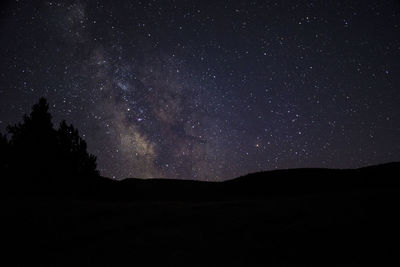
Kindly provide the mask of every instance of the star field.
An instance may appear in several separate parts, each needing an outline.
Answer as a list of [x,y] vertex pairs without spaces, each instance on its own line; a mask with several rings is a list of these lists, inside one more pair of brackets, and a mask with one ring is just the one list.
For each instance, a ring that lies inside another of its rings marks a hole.
[[185,179],[224,180],[251,172],[281,168],[313,167],[350,168],[400,160],[400,5],[398,1],[137,1],[21,1],[3,3],[0,15],[0,131],[4,133],[6,125],[20,121],[22,117],[42,95],[49,100],[55,125],[64,119],[78,128],[88,144],[89,152],[98,156],[98,166],[102,175],[119,179],[130,177],[163,177]]

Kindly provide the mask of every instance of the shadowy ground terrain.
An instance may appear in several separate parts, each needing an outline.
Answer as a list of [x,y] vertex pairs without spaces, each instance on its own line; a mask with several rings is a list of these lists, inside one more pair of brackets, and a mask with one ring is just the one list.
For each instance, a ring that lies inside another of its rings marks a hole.
[[398,233],[399,223],[399,163],[392,163],[354,170],[302,169],[259,173],[220,183],[170,180],[147,180],[129,179],[119,182],[100,177],[90,183],[43,188],[3,189],[1,205],[2,242],[5,247],[3,260],[10,258],[13,266],[147,266],[151,265],[166,266],[387,266],[398,265],[399,239]]

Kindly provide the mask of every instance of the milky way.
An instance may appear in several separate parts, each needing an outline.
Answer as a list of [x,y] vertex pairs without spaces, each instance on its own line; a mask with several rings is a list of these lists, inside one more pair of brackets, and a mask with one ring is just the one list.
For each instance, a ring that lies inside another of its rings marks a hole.
[[211,1],[34,1],[16,1],[2,5],[0,27],[1,54],[0,71],[0,129],[3,133],[7,124],[18,122],[40,96],[48,97],[55,125],[63,118],[76,126],[87,141],[90,152],[98,156],[98,166],[102,175],[119,179],[129,177],[163,177],[184,179],[221,180],[256,171],[280,168],[313,167],[348,168],[400,160],[400,4],[394,1]]

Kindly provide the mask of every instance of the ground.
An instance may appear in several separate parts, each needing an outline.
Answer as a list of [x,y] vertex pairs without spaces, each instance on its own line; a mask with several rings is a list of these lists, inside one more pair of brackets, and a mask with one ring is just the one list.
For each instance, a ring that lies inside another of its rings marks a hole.
[[47,195],[19,197],[8,197],[3,201],[1,219],[5,224],[6,247],[11,250],[8,256],[15,254],[12,258],[16,266],[66,266],[79,265],[90,266],[151,265],[174,266],[358,266],[392,264],[399,260],[395,257],[399,249],[397,232],[399,223],[397,217],[399,200],[398,187],[391,185],[326,192],[269,193],[261,197],[257,194],[217,199],[177,200],[139,199],[93,198]]

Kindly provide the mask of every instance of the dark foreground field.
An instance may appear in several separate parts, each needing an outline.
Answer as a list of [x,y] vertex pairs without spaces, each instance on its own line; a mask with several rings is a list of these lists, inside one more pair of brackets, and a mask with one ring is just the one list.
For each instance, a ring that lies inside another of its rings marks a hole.
[[118,183],[103,179],[73,195],[59,192],[25,193],[19,192],[5,194],[1,206],[3,257],[0,261],[13,260],[4,266],[166,266],[399,266],[399,222],[400,184],[398,180],[400,164],[395,163],[357,170],[327,170],[315,169],[269,172],[251,175],[223,183],[209,183],[158,180],[150,181],[130,180]]

